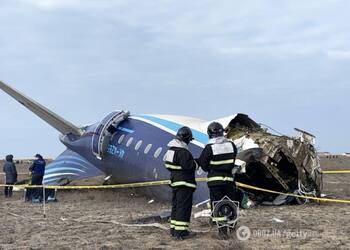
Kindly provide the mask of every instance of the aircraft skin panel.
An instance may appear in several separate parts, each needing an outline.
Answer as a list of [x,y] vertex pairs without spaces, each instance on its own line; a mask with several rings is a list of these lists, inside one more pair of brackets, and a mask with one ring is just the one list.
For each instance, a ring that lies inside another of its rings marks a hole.
[[228,126],[231,121],[238,115],[236,114],[216,119],[211,121],[207,121],[200,119],[192,117],[182,116],[170,115],[148,114],[144,115],[140,116],[147,117],[151,117],[151,119],[157,119],[169,122],[169,123],[173,122],[174,123],[181,124],[181,126],[187,126],[194,130],[196,130],[205,134],[205,137],[207,134],[207,128],[209,124],[215,121],[220,123],[222,124],[224,128]]
[[174,115],[154,114],[144,114],[140,116],[148,116],[155,117],[161,119],[166,120],[170,122],[174,122],[186,126],[190,127],[194,129],[200,129],[202,123],[208,122],[205,120],[193,117],[184,116]]
[[143,115],[139,116],[135,116],[132,118],[137,119],[143,118],[146,123],[149,123],[157,127],[175,135],[178,129],[184,126],[188,126],[191,128],[195,141],[191,143],[193,143],[200,147],[204,147],[208,140],[208,135],[187,124],[187,125],[182,123],[182,124],[158,117],[149,115]]
[[[147,181],[168,180],[170,175],[169,171],[164,167],[163,158],[167,150],[167,144],[174,138],[175,130],[168,129],[168,131],[162,129],[157,125],[141,120],[137,117],[130,117],[118,126],[135,132],[131,133],[125,132],[121,130],[116,133],[113,137],[108,148],[104,163],[108,166],[106,171],[107,175],[112,175],[113,180],[118,183],[129,183]],[[160,197],[165,200],[171,198],[171,190],[169,186],[161,186],[146,188],[142,191],[151,196]],[[208,192],[206,183],[197,183],[198,187],[194,195],[195,202],[199,202],[208,199]],[[194,143],[190,143],[189,149],[195,157],[199,157],[202,150],[203,146],[199,146]],[[205,177],[206,175],[201,169],[196,172],[197,177]],[[145,153],[145,149],[151,144],[149,152]],[[141,146],[137,149],[134,148],[142,140]],[[123,141],[119,143],[120,136],[124,137]],[[128,140],[132,140],[131,144],[128,144]],[[159,152],[161,148],[159,155],[155,155],[157,151]]]
[[209,125],[211,123],[215,121],[215,122],[219,122],[225,129],[229,124],[237,115],[238,114],[233,114],[235,115],[225,116],[227,117],[218,118],[214,120],[205,122],[201,124],[201,128],[205,133],[207,132],[207,128]]
[[[44,184],[49,185],[57,185],[68,182],[67,180],[71,181],[81,179],[103,175],[103,172],[101,171],[85,159],[80,155],[70,150],[66,150],[52,162],[48,164],[45,170],[44,181],[43,179]],[[59,180],[65,180],[62,182]]]
[[[97,159],[92,151],[92,137],[96,128],[100,123],[94,124],[85,128],[84,134],[78,138],[74,137],[70,142],[70,135],[62,136],[61,141],[70,149],[61,155],[52,163],[47,168],[47,174],[45,178],[45,184],[57,184],[64,179],[74,180],[101,175],[111,176],[111,180],[115,183],[127,183],[163,180],[169,179],[170,174],[168,170],[164,167],[163,158],[167,150],[167,145],[175,136],[178,129],[185,125],[170,120],[148,115],[142,115],[138,116],[130,116],[119,124],[107,147],[107,151],[101,160]],[[208,139],[207,135],[191,127],[195,140],[190,143],[189,148],[195,158],[199,156]],[[144,193],[165,200],[171,198],[171,189],[167,185],[159,186],[142,189]],[[202,182],[197,184],[197,189],[194,195],[194,202],[200,202],[208,199],[208,192],[206,183]],[[206,175],[201,169],[197,171],[197,177],[205,177]],[[147,145],[152,145],[149,151],[145,153]],[[143,141],[139,148],[135,148],[140,141]],[[119,140],[122,135],[124,138],[120,144]],[[157,149],[159,154],[155,156]]]

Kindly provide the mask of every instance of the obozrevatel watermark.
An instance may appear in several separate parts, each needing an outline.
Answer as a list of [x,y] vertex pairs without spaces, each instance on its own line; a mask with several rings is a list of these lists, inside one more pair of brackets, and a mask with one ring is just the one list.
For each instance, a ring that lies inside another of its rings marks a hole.
[[254,237],[255,238],[284,238],[293,239],[291,238],[305,239],[311,237],[316,237],[318,236],[318,232],[312,231],[310,230],[294,229],[250,229],[249,227],[245,226],[240,226],[236,231],[236,235],[239,240],[244,241]]

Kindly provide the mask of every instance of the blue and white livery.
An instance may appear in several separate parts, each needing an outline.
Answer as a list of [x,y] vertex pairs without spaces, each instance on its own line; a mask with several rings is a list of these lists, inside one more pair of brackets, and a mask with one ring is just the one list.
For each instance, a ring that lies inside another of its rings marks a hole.
[[[206,130],[209,122],[192,117],[165,115],[131,115],[127,112],[119,111],[112,112],[99,122],[82,128],[74,125],[18,91],[0,81],[0,88],[10,95],[61,133],[60,140],[68,148],[47,166],[44,179],[44,184],[57,185],[64,185],[74,180],[106,174],[113,183],[127,183],[164,180],[169,179],[169,173],[164,166],[163,158],[167,150],[167,145],[174,137],[178,129],[183,126],[191,127],[195,141],[190,142],[189,149],[195,158],[199,156],[208,140]],[[142,189],[150,196],[164,200],[170,198],[170,188],[166,186],[156,186]],[[199,202],[208,199],[208,192],[206,183],[200,182],[194,195],[194,201]],[[227,124],[234,116],[218,120],[224,124]],[[197,177],[205,177],[203,170],[197,170]]]

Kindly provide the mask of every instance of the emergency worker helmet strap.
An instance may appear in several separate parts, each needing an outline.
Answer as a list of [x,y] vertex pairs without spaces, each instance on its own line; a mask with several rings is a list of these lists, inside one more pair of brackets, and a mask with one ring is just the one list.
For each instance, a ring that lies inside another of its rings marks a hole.
[[223,136],[224,132],[224,128],[223,127],[220,123],[216,122],[211,122],[213,123],[210,123],[207,129],[207,132],[210,139],[213,138],[214,138],[218,137]]
[[186,143],[187,144],[188,144],[194,139],[193,136],[191,129],[188,127],[185,126],[181,128],[177,131],[176,138]]

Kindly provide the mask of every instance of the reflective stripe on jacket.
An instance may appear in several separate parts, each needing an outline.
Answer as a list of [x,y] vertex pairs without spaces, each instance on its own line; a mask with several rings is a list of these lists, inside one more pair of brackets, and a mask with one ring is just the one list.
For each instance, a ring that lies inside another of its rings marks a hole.
[[208,172],[208,186],[225,185],[234,183],[234,180],[232,170],[235,166],[234,164],[237,153],[237,149],[234,143],[230,141],[223,137],[211,139],[204,149],[198,161],[199,164],[204,171]]
[[187,145],[181,141],[174,139],[168,145],[169,148],[164,157],[164,164],[166,168],[170,171],[170,182],[171,180],[170,187],[185,187],[196,188],[195,173],[196,168],[196,164],[194,160],[192,155],[188,149]]

